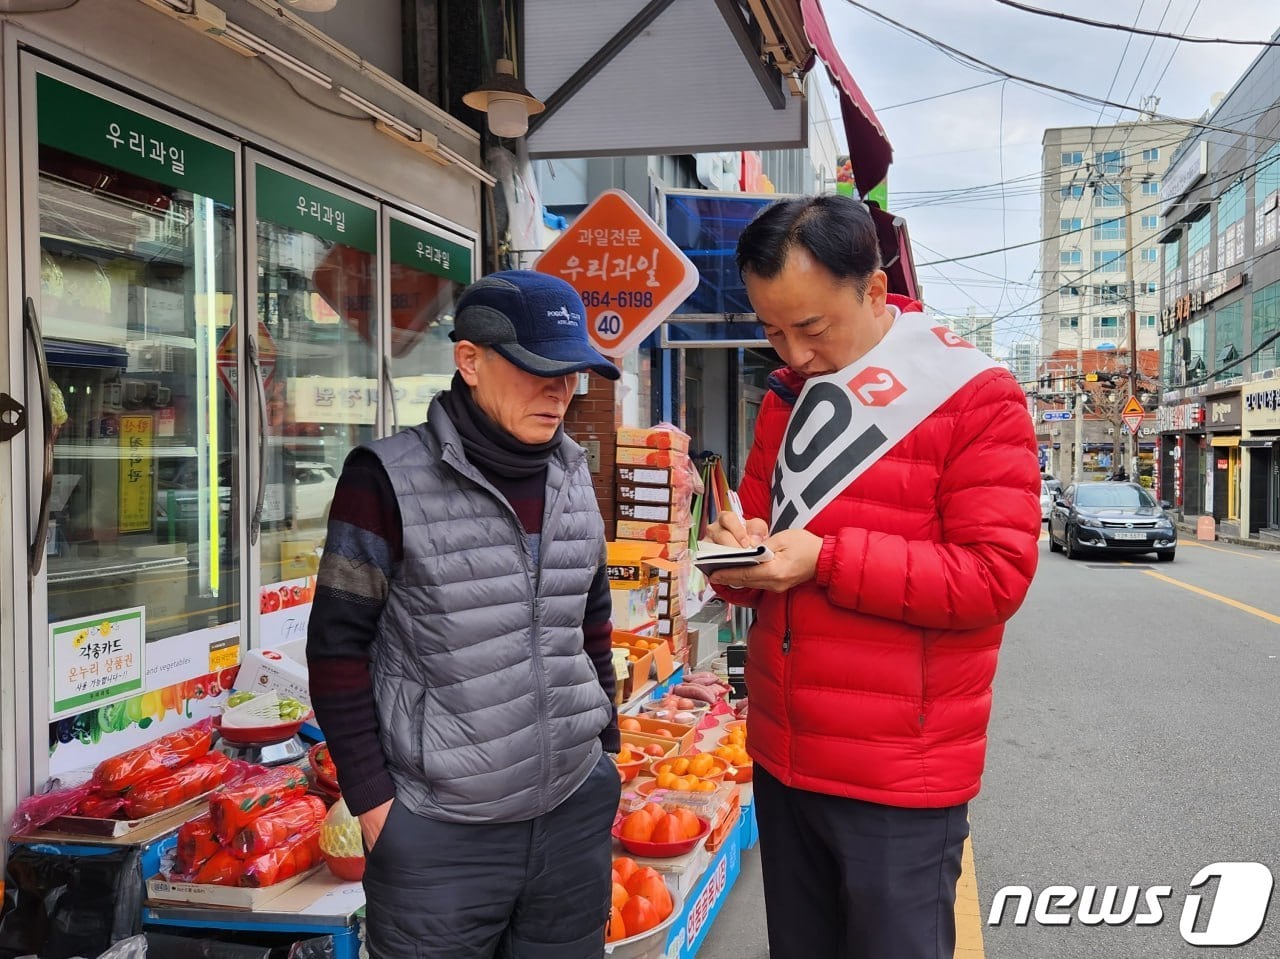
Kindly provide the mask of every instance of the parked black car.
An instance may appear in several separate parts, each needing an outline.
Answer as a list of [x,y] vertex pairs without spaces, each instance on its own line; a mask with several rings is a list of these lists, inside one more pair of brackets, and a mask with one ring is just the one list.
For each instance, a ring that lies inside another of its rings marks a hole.
[[1087,551],[1130,554],[1154,552],[1160,561],[1174,561],[1178,534],[1172,520],[1147,490],[1136,483],[1116,482],[1085,482],[1069,485],[1056,502],[1049,516],[1049,542],[1051,552],[1065,551],[1067,558],[1075,559]]

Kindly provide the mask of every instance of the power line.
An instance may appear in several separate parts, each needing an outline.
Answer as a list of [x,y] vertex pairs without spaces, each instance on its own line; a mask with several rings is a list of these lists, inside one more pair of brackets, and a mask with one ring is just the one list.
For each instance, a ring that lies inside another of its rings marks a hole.
[[1250,40],[1208,37],[1199,37],[1176,33],[1166,32],[1094,20],[1065,13],[1033,7],[1011,0],[994,0],[998,3],[1033,14],[1100,28],[1174,40],[1185,43],[1239,45],[1265,47],[1280,47],[1280,42],[1273,40]]
[[1003,81],[999,79],[995,79],[959,89],[903,102],[883,107],[876,107],[875,111],[877,115],[885,112],[903,107],[936,100],[989,86]]
[[1040,81],[1027,78],[1010,72],[957,49],[929,35],[903,24],[856,0],[844,0],[850,5],[923,41],[954,60],[967,66],[1035,88],[1056,92],[1090,104],[1104,106],[1148,116],[1155,120],[1184,124],[1204,130],[1235,135],[1256,135],[1248,132],[1221,127],[1201,121],[1181,119],[1098,97],[1077,92]]

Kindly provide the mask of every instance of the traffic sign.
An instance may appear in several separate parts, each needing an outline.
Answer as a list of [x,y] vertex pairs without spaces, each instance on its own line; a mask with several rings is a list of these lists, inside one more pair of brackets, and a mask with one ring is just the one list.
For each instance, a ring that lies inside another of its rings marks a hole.
[[1063,421],[1067,421],[1072,419],[1073,415],[1071,411],[1064,410],[1060,411],[1044,411],[1042,414],[1042,420],[1046,422]]
[[587,310],[588,330],[594,345],[604,354],[618,358],[634,349],[695,290],[700,279],[696,267],[627,193],[614,189],[602,192],[536,260],[533,269],[567,280],[581,295]]
[[[216,347],[216,363],[217,373],[233,402],[238,402],[238,366],[237,351],[238,325],[233,324],[227,330]],[[263,372],[264,385],[269,384],[273,376],[276,360],[276,347],[264,323],[258,319],[258,344],[259,362]]]
[[1134,436],[1138,435],[1145,412],[1141,404],[1136,397],[1131,395],[1124,408],[1121,417],[1126,427]]

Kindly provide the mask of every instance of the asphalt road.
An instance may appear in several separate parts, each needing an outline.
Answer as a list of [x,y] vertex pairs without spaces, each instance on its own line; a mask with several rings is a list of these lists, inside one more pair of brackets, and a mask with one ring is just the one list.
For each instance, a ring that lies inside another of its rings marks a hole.
[[[1208,918],[1221,882],[1224,906],[1245,901],[1225,891],[1234,876],[1191,891],[1190,884],[1200,869],[1217,862],[1259,862],[1280,878],[1280,553],[1183,540],[1173,564],[1093,558],[1072,562],[1042,546],[1041,565],[1027,602],[1008,627],[999,670],[984,790],[970,807],[984,955],[993,959],[1161,959],[1182,956],[1280,957],[1280,894],[1272,895],[1269,919],[1254,940],[1233,949],[1189,945],[1178,930],[1188,895],[1201,894],[1200,918],[1190,932],[1211,935],[1228,910]],[[1015,924],[1012,902],[1002,923],[988,926],[993,898],[1002,887],[1021,885],[1038,897],[1048,886],[1107,887],[1139,886],[1136,916],[1150,914],[1145,898],[1150,887],[1172,887],[1159,901],[1163,922],[1084,925],[1073,907],[1070,925]],[[699,954],[700,959],[765,959],[767,952],[757,853],[743,855],[743,873]]]

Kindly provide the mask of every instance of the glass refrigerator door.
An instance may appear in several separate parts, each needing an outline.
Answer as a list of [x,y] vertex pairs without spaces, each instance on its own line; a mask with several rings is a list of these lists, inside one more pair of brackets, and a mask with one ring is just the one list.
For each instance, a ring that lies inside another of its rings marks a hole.
[[387,234],[390,265],[388,281],[391,324],[387,365],[390,371],[392,403],[389,429],[409,427],[424,422],[430,402],[436,393],[449,387],[453,371],[452,310],[459,293],[473,278],[475,240],[398,212],[387,214]]
[[49,721],[51,770],[73,768],[91,757],[101,737],[112,736],[109,752],[118,752],[154,723],[187,723],[195,689],[181,686],[238,663],[240,620],[238,418],[233,373],[237,276],[237,154],[229,141],[29,57],[24,63],[24,183],[28,288],[47,372],[46,390],[50,413],[47,435],[30,439],[29,459],[49,480],[36,486],[30,525],[35,532],[48,525],[32,595],[33,675],[49,674],[47,704],[37,689],[32,698],[35,721]]
[[379,424],[379,345],[378,218],[376,205],[309,174],[284,170],[263,158],[251,163],[251,180],[257,220],[255,248],[258,306],[255,383],[259,398],[260,456],[251,535],[256,537],[259,621],[254,644],[269,648],[304,639],[315,575],[326,532],[329,505],[347,453],[377,436]]

